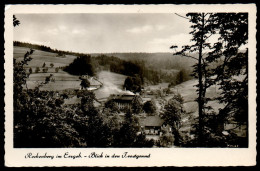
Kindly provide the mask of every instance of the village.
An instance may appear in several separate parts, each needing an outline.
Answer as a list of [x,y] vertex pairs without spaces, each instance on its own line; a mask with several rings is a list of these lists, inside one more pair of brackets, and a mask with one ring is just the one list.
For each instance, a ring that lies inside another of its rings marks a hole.
[[[139,120],[139,122],[141,129],[139,133],[144,133],[147,139],[152,139],[158,141],[160,136],[165,132],[171,133],[171,127],[165,123],[161,116],[163,104],[167,101],[161,99],[159,100],[155,100],[156,98],[161,97],[165,97],[169,96],[169,91],[165,91],[169,88],[164,88],[160,87],[158,90],[154,88],[152,90],[149,87],[148,90],[144,89],[139,93],[134,93],[130,91],[126,90],[112,91],[111,93],[115,93],[116,94],[111,94],[105,97],[103,96],[100,98],[96,98],[94,102],[94,106],[100,110],[104,110],[107,101],[111,101],[117,106],[118,110],[118,115],[120,118],[122,124],[124,117],[125,113],[128,109],[132,109],[133,101],[135,97],[142,106],[146,103],[153,104],[148,108],[153,108],[152,111],[145,112],[143,109],[139,113],[135,115]],[[91,85],[86,89],[95,93],[98,89],[102,89],[103,83],[99,81],[96,77],[92,77],[85,75],[80,77],[81,80],[88,79]],[[71,98],[66,99],[65,102],[66,105],[71,105],[76,103],[80,103],[80,99],[74,96],[74,89],[66,89],[65,92],[69,93]],[[162,84],[163,86],[167,86],[167,84]],[[78,89],[82,89],[81,87]],[[152,109],[147,109],[150,110]]]
[[[133,108],[133,101],[137,99],[141,106],[143,107],[139,114],[134,114],[138,119],[141,129],[137,134],[145,134],[146,139],[150,140],[159,141],[160,137],[164,134],[173,134],[171,126],[166,123],[164,119],[162,119],[162,115],[165,110],[164,107],[171,98],[175,95],[180,93],[183,95],[184,103],[184,112],[181,117],[181,126],[179,130],[180,134],[184,137],[192,139],[194,135],[192,135],[192,124],[195,124],[195,120],[197,116],[197,104],[195,101],[196,96],[194,87],[195,83],[193,80],[187,82],[171,88],[168,87],[169,83],[162,83],[158,85],[151,85],[143,88],[141,92],[136,94],[130,91],[126,90],[120,90],[114,85],[113,89],[108,95],[99,97],[95,99],[94,104],[95,107],[102,111],[106,108],[106,103],[110,101],[114,103],[118,109],[117,113],[122,123],[123,123],[124,117],[127,110]],[[230,122],[223,125],[219,125],[222,134],[228,136],[230,130],[234,131],[238,136],[242,138],[246,137],[246,125],[239,125],[235,122]],[[102,90],[104,84],[95,77],[85,75],[80,77],[81,80],[88,79],[91,85],[86,89],[95,93],[95,91]],[[70,99],[66,99],[65,104],[75,104],[75,102],[79,102],[81,100],[72,95]],[[212,87],[210,95],[216,96],[220,93],[216,87]],[[172,142],[174,142],[174,135],[172,140],[169,144],[165,144],[166,147],[175,147]],[[145,103],[150,105],[148,111],[144,111],[144,107]],[[222,106],[216,105],[215,110]],[[66,90],[66,92],[73,92],[73,90]]]

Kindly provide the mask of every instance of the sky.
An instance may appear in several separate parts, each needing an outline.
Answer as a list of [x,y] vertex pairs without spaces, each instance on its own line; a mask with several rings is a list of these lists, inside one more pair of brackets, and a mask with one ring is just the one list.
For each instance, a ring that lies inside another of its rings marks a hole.
[[38,44],[48,46],[54,49],[70,51],[82,53],[99,53],[122,52],[174,52],[169,46],[176,45],[180,46],[190,44],[191,35],[189,35],[190,30],[190,24],[188,20],[178,16],[173,13],[135,14],[126,13],[122,14],[107,14],[103,13],[95,14],[86,13],[82,14],[16,14],[16,18],[22,23],[18,27],[14,27],[14,41],[19,41]]

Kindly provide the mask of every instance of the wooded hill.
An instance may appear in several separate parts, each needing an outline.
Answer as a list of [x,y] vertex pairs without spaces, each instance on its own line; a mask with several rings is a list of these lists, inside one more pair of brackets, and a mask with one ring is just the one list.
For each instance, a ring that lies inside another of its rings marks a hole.
[[[65,55],[72,55],[87,58],[86,60],[82,59],[82,62],[78,59],[73,62],[73,63],[64,69],[71,74],[78,75],[86,74],[93,75],[98,72],[103,70],[107,70],[113,72],[125,75],[132,77],[139,76],[143,83],[148,84],[156,84],[162,82],[170,82],[172,86],[191,79],[190,75],[192,66],[195,62],[194,60],[169,53],[102,53],[104,54],[98,53],[86,54],[59,50],[55,49],[42,45],[14,41],[14,46],[25,47],[40,50],[48,52],[57,53],[57,56],[65,57]],[[83,69],[85,64],[87,68],[86,73],[82,73],[79,69],[83,67]],[[82,66],[77,66],[80,64]]]

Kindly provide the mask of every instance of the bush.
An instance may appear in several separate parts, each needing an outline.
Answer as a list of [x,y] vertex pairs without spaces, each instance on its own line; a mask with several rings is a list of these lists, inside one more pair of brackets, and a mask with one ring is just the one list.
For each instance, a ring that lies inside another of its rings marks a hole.
[[111,112],[116,112],[116,113],[120,112],[119,108],[116,104],[111,98],[110,100],[106,101],[105,105],[105,109],[106,108],[111,110]]
[[56,74],[57,72],[58,74],[59,69],[57,66],[55,69]]
[[148,101],[144,103],[143,108],[144,111],[149,114],[152,114],[156,112],[156,105],[154,101]]
[[52,63],[50,63],[50,67],[53,68],[54,66],[54,64]]
[[183,105],[183,99],[181,95],[179,94],[175,94],[168,102],[164,107],[164,112],[162,116],[162,119],[164,119],[166,124],[167,123],[170,127],[171,126],[173,134],[174,134],[175,138],[175,144],[178,145],[180,144],[181,140],[180,133],[179,135],[179,130],[181,126],[181,118],[184,113],[185,113]]
[[48,69],[49,68],[44,68],[42,69],[43,73],[47,73]]
[[39,67],[36,67],[35,72],[36,73],[38,73],[40,71]]
[[174,141],[174,136],[170,133],[166,131],[162,131],[163,134],[160,136],[159,141],[159,146],[164,147],[171,147],[173,145]]
[[131,77],[130,76],[126,78],[123,86],[125,89],[131,91],[135,93],[137,92],[141,92],[142,84],[141,78],[140,77],[136,75],[137,76]]
[[32,68],[29,68],[29,74],[32,74]]

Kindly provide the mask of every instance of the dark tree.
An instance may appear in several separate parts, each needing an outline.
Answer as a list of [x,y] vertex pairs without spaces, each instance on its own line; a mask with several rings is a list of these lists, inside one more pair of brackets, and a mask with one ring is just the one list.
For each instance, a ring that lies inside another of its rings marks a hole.
[[176,84],[180,84],[180,83],[184,82],[184,71],[182,70],[180,70],[177,75],[176,78]]
[[131,105],[132,109],[132,110],[134,114],[138,114],[142,112],[142,109],[143,105],[140,97],[136,95],[133,99],[132,102],[132,107]]
[[[204,141],[203,139],[204,137],[203,133],[204,131],[204,119],[205,111],[206,107],[205,106],[208,100],[208,99],[205,98],[207,88],[209,87],[209,75],[207,72],[206,68],[209,64],[205,62],[204,55],[204,50],[207,50],[211,48],[209,43],[207,43],[207,41],[210,37],[211,35],[216,33],[215,29],[211,28],[214,23],[214,18],[212,13],[189,13],[185,16],[189,17],[189,21],[192,23],[191,27],[193,30],[189,33],[193,36],[191,40],[195,43],[194,44],[190,46],[183,46],[183,49],[179,52],[175,53],[177,54],[185,56],[196,60],[198,62],[192,67],[194,68],[193,72],[193,76],[198,79],[198,85],[197,83],[198,91],[197,89],[198,96],[197,100],[198,104],[199,124],[198,128],[199,146],[203,146],[202,145]],[[191,55],[194,51],[198,53],[198,57]]]
[[81,83],[80,84],[80,85],[82,89],[86,89],[86,88],[90,87],[90,81],[89,83],[88,79],[82,79]]
[[56,73],[58,73],[59,69],[59,67],[56,67],[55,70]]
[[[236,58],[240,47],[242,45],[247,43],[248,27],[248,15],[241,13],[190,13],[185,16],[189,17],[189,21],[192,23],[191,27],[193,30],[189,33],[193,36],[192,40],[194,44],[190,46],[184,46],[181,51],[176,53],[196,60],[197,62],[194,66],[193,76],[198,79],[198,83],[197,88],[198,96],[197,100],[198,104],[199,121],[198,130],[198,146],[202,146],[205,145],[204,135],[205,125],[207,118],[207,113],[214,113],[211,107],[206,105],[209,100],[215,100],[210,98],[206,98],[207,89],[214,84],[220,84],[220,89],[224,90],[222,94],[225,100],[220,100],[221,103],[230,104],[235,104],[234,101],[238,100],[240,96],[233,96],[232,98],[228,94],[228,89],[232,91],[236,86],[231,87],[232,77],[241,73],[242,69],[235,69],[235,67],[240,68],[245,65],[237,60],[232,60],[232,58]],[[227,105],[224,109],[220,110],[218,120],[223,123],[222,115],[226,115],[230,112],[223,111],[233,105]],[[219,36],[217,41],[213,43],[208,43],[209,38],[213,35],[217,35]],[[241,84],[244,90],[246,90],[247,84]],[[198,53],[198,55],[193,55],[194,51]],[[233,65],[231,68],[229,64]],[[234,90],[233,93],[238,91]],[[246,78],[244,82],[247,82]],[[235,61],[237,62],[230,62]]]
[[173,145],[174,141],[174,136],[169,132],[165,130],[162,130],[162,134],[159,138],[159,146],[166,147],[171,147]]
[[89,55],[85,55],[83,56],[77,57],[70,65],[64,68],[64,71],[66,71],[70,73],[70,74],[77,75],[87,75],[94,76],[95,72],[93,66],[92,68],[91,60],[91,56]]
[[29,69],[29,73],[32,74],[32,68],[30,67]]
[[14,14],[13,16],[13,26],[16,27],[14,26],[19,26],[20,22],[15,16]]
[[148,140],[147,138],[146,140],[146,137],[144,133],[141,133],[138,135],[137,136],[134,143],[133,147],[153,147],[153,146],[155,143],[156,142],[152,139]]
[[53,68],[54,66],[54,64],[52,63],[50,63],[50,67]]
[[[222,63],[214,68],[212,68],[212,75],[216,75],[216,79],[213,79],[212,84],[219,84],[221,89],[223,90],[222,95],[219,99],[220,102],[226,104],[224,109],[226,113],[226,117],[233,115],[239,115],[241,110],[242,114],[248,108],[246,103],[248,96],[248,49],[240,52],[240,47],[248,43],[248,13],[225,13],[221,14],[214,14],[218,25],[222,25],[219,29],[220,39],[219,37],[219,42],[215,43],[213,48],[214,50],[210,52],[206,60],[212,62],[217,61],[221,59]],[[247,114],[243,114],[245,118],[247,118]],[[246,121],[247,119],[243,119],[241,123]],[[245,105],[241,105],[243,100]],[[240,122],[239,119],[236,121]]]
[[39,67],[36,67],[35,72],[36,73],[38,73],[40,71]]
[[34,53],[32,52],[36,51],[31,48],[30,51],[30,55]]
[[81,109],[84,113],[87,116],[96,115],[95,110],[94,104],[95,94],[93,92],[86,90],[81,90],[77,92],[77,97],[80,98],[81,98]]
[[153,101],[148,101],[144,103],[143,108],[144,111],[149,114],[152,114],[156,112],[156,106],[154,101],[152,100]]
[[43,73],[47,73],[48,72],[48,68],[44,68],[42,69]]
[[135,77],[130,77],[130,76],[126,78],[123,86],[125,89],[131,91],[135,93],[137,92],[141,92],[142,83],[141,78],[137,75],[133,76]]
[[120,111],[119,108],[115,102],[111,99],[107,101],[106,100],[105,107],[106,108],[111,110],[111,112],[115,112],[118,113]]
[[127,90],[131,90],[133,86],[134,85],[133,80],[131,77],[127,77],[125,80],[124,85],[123,87]]
[[181,95],[179,94],[175,94],[173,98],[169,100],[167,104],[166,104],[164,108],[164,112],[162,116],[162,117],[169,126],[171,126],[173,134],[174,134],[175,141],[175,145],[179,145],[181,140],[181,138],[179,134],[179,130],[181,126],[181,119],[183,114],[185,113],[183,105],[183,99]]
[[131,109],[127,111],[125,115],[124,121],[121,128],[120,129],[117,135],[115,135],[115,142],[114,146],[121,147],[133,147],[136,140],[137,134],[140,128],[139,127],[137,118],[134,117],[132,113]]
[[[215,84],[219,85],[222,91],[221,95],[217,100],[226,106],[219,111],[218,122],[227,122],[231,120],[235,121],[239,125],[246,125],[247,129],[248,129],[248,49],[241,49],[241,46],[248,44],[248,13],[223,13],[221,14],[215,14],[214,16],[217,21],[216,25],[214,25],[219,31],[220,36],[217,42],[214,44],[212,53],[211,51],[206,59],[206,60],[210,62],[221,61],[221,65],[216,66],[211,69],[212,73],[215,77],[215,79],[212,79],[212,85]],[[235,143],[240,146],[247,147],[248,145],[248,130],[245,131],[247,135],[243,140],[239,140]],[[217,25],[221,26],[222,27],[217,27]]]
[[45,83],[51,82],[50,81],[50,76],[47,76],[45,79]]
[[88,148],[89,147],[107,147],[111,145],[111,139],[112,133],[110,129],[107,124],[105,124],[103,119],[101,115],[94,109],[93,108],[91,112],[94,114],[90,115],[90,116],[88,120],[88,129],[86,133],[86,139]]

